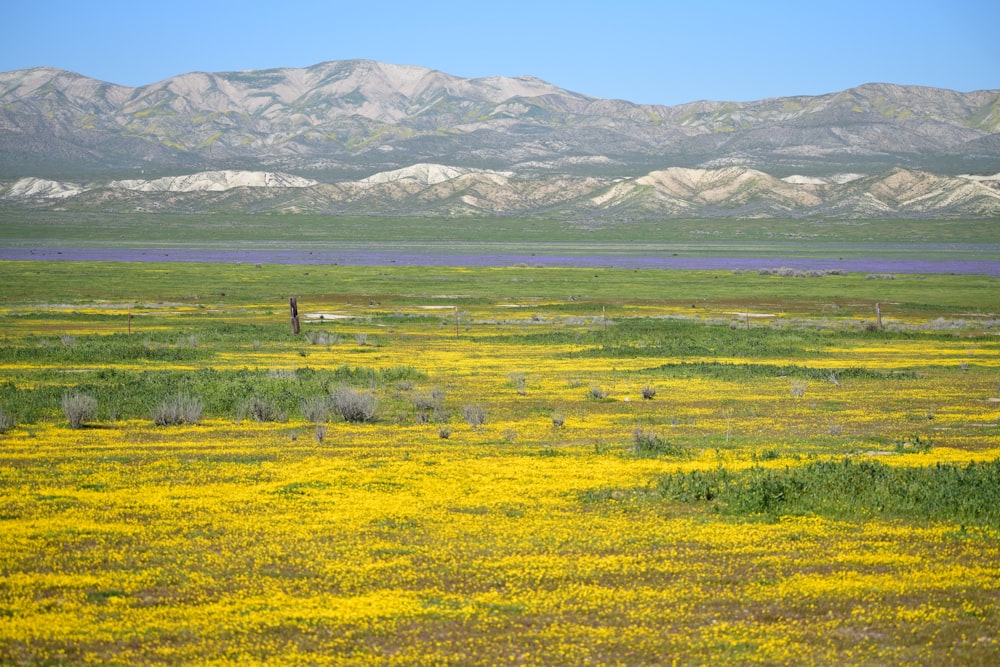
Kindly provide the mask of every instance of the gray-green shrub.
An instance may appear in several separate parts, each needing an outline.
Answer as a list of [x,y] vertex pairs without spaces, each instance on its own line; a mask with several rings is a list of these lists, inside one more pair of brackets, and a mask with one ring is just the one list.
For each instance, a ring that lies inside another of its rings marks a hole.
[[337,388],[331,395],[332,406],[335,412],[339,413],[345,421],[360,423],[369,422],[375,419],[377,411],[377,400],[375,396],[369,393],[355,390],[351,388],[342,386]]
[[257,395],[253,395],[242,408],[240,417],[243,418],[247,417],[258,422],[282,422],[286,420],[286,414],[270,399]]
[[478,428],[487,422],[487,417],[486,412],[482,405],[474,404],[466,404],[462,409],[463,416],[468,424],[473,428]]
[[200,421],[203,410],[203,404],[201,400],[195,397],[187,395],[173,395],[166,398],[153,409],[151,417],[153,422],[159,426],[190,424],[196,424]]
[[0,406],[0,434],[5,433],[11,430],[16,426],[16,422],[13,416],[6,413],[2,406]]
[[633,432],[632,436],[633,440],[633,453],[640,456],[656,456],[660,455],[675,456],[684,456],[687,452],[682,446],[671,443],[655,433],[637,427]]
[[86,422],[95,418],[97,414],[98,404],[97,399],[87,393],[73,391],[64,394],[61,401],[61,406],[71,428],[81,428]]
[[328,421],[333,410],[331,396],[325,395],[304,398],[302,401],[302,413],[304,418],[308,421],[319,424]]

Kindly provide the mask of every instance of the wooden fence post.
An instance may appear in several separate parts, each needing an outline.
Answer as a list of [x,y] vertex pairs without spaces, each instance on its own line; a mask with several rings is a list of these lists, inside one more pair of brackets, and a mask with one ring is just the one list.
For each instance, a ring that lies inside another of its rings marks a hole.
[[292,333],[296,335],[300,333],[299,319],[297,305],[297,298],[291,297],[289,301],[290,307],[291,323]]

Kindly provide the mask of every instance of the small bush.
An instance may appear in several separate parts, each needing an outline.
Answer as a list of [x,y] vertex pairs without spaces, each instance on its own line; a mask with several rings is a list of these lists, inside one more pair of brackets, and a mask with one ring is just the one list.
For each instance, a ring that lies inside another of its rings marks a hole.
[[307,331],[305,337],[308,343],[312,345],[327,346],[339,344],[340,340],[336,334],[322,331]]
[[315,431],[315,438],[317,443],[322,443],[325,438],[327,431],[326,425],[322,424],[317,424]]
[[527,390],[527,379],[524,373],[517,372],[519,373],[512,373],[507,376],[518,395],[525,395]]
[[487,418],[485,409],[481,405],[475,404],[470,404],[463,406],[462,411],[463,416],[468,424],[473,428],[478,428],[486,423]]
[[282,422],[286,420],[286,416],[273,401],[267,398],[254,395],[247,403],[242,410],[241,417],[248,417],[253,420],[259,422]]
[[203,410],[203,402],[197,398],[184,395],[166,397],[160,404],[153,409],[151,417],[155,425],[162,426],[188,424],[195,424],[200,421]]
[[551,416],[553,427],[557,428],[561,428],[564,424],[565,420],[565,416],[560,412],[553,412]]
[[2,406],[0,406],[0,435],[11,430],[16,426],[16,422],[12,415],[8,415],[4,410]]
[[347,387],[340,387],[334,391],[331,397],[332,404],[334,411],[340,414],[344,420],[357,423],[371,422],[376,418],[377,400],[372,394],[358,391]]
[[656,388],[652,386],[644,386],[641,391],[643,400],[651,400],[656,396],[657,392]]
[[589,392],[589,397],[592,399],[599,400],[604,399],[608,396],[608,392],[603,388],[595,385],[590,387]]
[[681,446],[673,444],[663,439],[656,434],[637,427],[633,432],[633,453],[642,456],[654,456],[658,455],[681,456],[687,452]]
[[444,401],[445,393],[443,389],[435,387],[425,393],[415,395],[411,400],[415,408],[421,412],[435,412],[440,409]]
[[304,418],[308,421],[319,424],[328,421],[333,410],[332,402],[330,396],[316,396],[302,399],[302,413]]
[[792,397],[796,398],[800,398],[804,396],[806,392],[807,386],[806,381],[796,380],[791,382],[791,393]]
[[98,403],[97,399],[88,394],[77,392],[72,392],[64,394],[61,402],[62,408],[71,428],[77,429],[83,426],[86,422],[95,418],[97,413]]
[[439,427],[439,437],[442,439],[448,439],[451,434],[451,427],[447,425],[443,425]]

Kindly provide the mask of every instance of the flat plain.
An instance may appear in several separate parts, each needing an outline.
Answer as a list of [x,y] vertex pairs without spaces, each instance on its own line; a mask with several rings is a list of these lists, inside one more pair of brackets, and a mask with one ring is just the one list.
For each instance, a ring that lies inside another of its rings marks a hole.
[[[12,664],[538,664],[995,664],[1000,653],[1000,278],[989,275],[781,270],[778,251],[765,271],[684,271],[577,266],[349,266],[255,263],[0,261],[0,534],[0,660]],[[933,222],[935,252],[951,253],[946,239],[975,244],[975,231]],[[97,404],[74,429],[67,398],[86,396]],[[79,234],[49,231],[47,244],[80,247]],[[990,258],[994,223],[971,254]],[[289,297],[296,297],[301,333],[291,333]],[[858,239],[848,238],[856,257],[871,251]],[[26,233],[7,226],[6,246]],[[99,247],[128,246],[108,238]]]

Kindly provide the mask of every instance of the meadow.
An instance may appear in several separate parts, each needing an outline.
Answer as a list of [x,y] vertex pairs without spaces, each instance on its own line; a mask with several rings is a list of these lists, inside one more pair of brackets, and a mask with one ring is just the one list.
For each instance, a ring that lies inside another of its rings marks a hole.
[[[434,267],[5,261],[0,263],[0,657],[3,664],[652,665],[997,664],[1000,646],[1000,277],[982,275],[820,274],[543,267]],[[297,298],[301,334],[291,333],[289,297]]]

